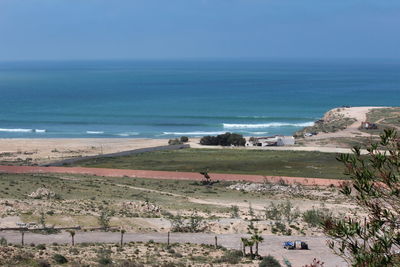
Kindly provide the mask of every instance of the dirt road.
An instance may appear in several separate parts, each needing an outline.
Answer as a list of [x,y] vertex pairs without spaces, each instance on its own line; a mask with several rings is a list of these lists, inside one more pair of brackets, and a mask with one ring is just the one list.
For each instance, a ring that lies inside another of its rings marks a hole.
[[[326,262],[325,267],[347,266],[342,259],[333,254],[330,249],[326,246],[326,237],[310,237],[288,236],[264,235],[264,242],[260,244],[260,255],[266,255],[270,254],[282,262],[284,258],[288,259],[292,264],[292,266],[301,266],[311,263],[314,257]],[[120,239],[120,235],[118,232],[114,233],[110,232],[78,232],[75,237],[75,243],[90,242],[95,242],[118,243]],[[214,240],[215,234],[201,233],[171,233],[170,241],[179,243],[214,244]],[[70,235],[64,232],[56,235],[44,235],[29,233],[25,233],[25,244],[35,243],[40,245],[41,243],[50,244],[54,242],[61,244],[70,242]],[[167,234],[163,233],[125,233],[124,238],[125,242],[136,241],[141,241],[146,242],[150,240],[165,243],[167,242]],[[240,238],[246,236],[238,234],[222,234],[218,236],[218,244],[228,248],[237,249],[241,248]],[[291,240],[301,240],[308,243],[310,250],[286,250],[282,248],[282,242]],[[12,243],[20,243],[21,235],[19,232],[0,232],[0,236],[5,238]]]
[[[152,171],[148,170],[137,170],[117,169],[95,168],[71,167],[49,167],[27,166],[0,166],[0,173],[56,173],[79,174],[95,175],[99,176],[116,177],[124,177],[158,179],[185,180],[202,180],[203,176],[199,173],[185,172]],[[243,174],[224,174],[211,173],[209,174],[213,180],[236,181],[244,181],[261,183],[267,181],[273,183],[300,184],[310,186],[329,186],[331,185],[338,186],[344,181],[342,180],[315,178],[290,177],[280,176],[245,175]]]

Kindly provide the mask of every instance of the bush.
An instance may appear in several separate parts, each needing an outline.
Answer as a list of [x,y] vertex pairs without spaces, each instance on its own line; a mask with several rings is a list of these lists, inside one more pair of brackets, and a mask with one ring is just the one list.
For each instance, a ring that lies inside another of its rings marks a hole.
[[272,227],[271,232],[275,234],[276,233],[280,233],[284,235],[290,235],[292,234],[292,230],[288,228],[287,228],[285,224],[279,221],[278,221],[274,223]]
[[8,241],[7,243],[7,241],[8,240],[3,237],[1,237],[0,240],[0,246],[7,246]]
[[202,217],[198,215],[196,211],[195,211],[186,219],[184,218],[180,215],[179,214],[175,216],[173,215],[169,216],[169,221],[170,219],[172,227],[171,230],[173,232],[200,232],[204,231],[205,227],[204,221]]
[[107,231],[110,226],[110,223],[111,217],[113,214],[113,212],[108,210],[107,208],[102,210],[101,210],[100,214],[98,218],[99,225]]
[[179,145],[183,143],[178,139],[177,138],[175,139],[170,139],[168,142],[169,145]]
[[263,260],[259,263],[259,267],[281,267],[280,263],[273,257],[271,255],[267,255],[269,256],[263,258]]
[[321,209],[311,209],[313,210],[308,210],[303,213],[303,220],[310,226],[315,227],[323,224],[324,221],[330,217],[331,217],[331,215],[328,211]]
[[112,259],[108,257],[101,257],[98,259],[98,263],[101,265],[110,265],[112,263]]
[[126,260],[118,264],[112,266],[119,267],[144,267],[144,265],[143,264],[134,262],[129,260]]
[[51,265],[48,261],[44,260],[41,260],[37,262],[37,266],[40,267],[51,267]]
[[214,263],[221,263],[238,264],[241,260],[241,259],[243,256],[242,251],[236,250],[227,250],[229,251],[225,251],[224,255],[214,260]]
[[63,255],[59,254],[54,254],[52,258],[53,258],[54,261],[58,264],[64,264],[68,262],[68,261]]
[[231,208],[231,218],[237,218],[241,217],[239,215],[239,211],[240,211],[238,206],[234,205],[232,205]]
[[362,156],[360,147],[353,147],[353,155],[347,154],[340,155],[337,159],[345,165],[345,174],[349,176],[351,180],[342,185],[340,192],[356,203],[358,207],[354,215],[340,218],[329,218],[324,221],[323,228],[325,233],[329,238],[328,245],[335,253],[343,258],[352,266],[398,266],[400,242],[400,235],[399,231],[400,219],[400,137],[394,129],[385,129],[381,135],[379,142],[374,142],[367,147],[368,155]]
[[181,136],[180,138],[180,142],[185,143],[189,141],[189,138],[186,136]]
[[244,146],[246,142],[242,135],[228,132],[227,133],[216,136],[205,136],[201,138],[200,143],[200,144],[205,145],[211,145],[230,146],[232,145],[237,146]]
[[40,250],[45,250],[46,248],[45,244],[39,244],[35,247]]

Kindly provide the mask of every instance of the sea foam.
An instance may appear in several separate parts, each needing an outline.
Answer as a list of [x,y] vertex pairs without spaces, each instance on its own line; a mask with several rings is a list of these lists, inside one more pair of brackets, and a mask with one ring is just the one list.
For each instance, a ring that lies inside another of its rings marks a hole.
[[31,132],[35,131],[32,129],[26,129],[18,128],[14,129],[0,128],[0,132],[19,132],[24,133]]
[[102,131],[86,131],[87,134],[104,134],[104,132]]
[[163,132],[163,135],[199,135],[201,136],[206,135],[210,135],[223,134],[226,132],[224,131],[215,131],[211,132],[201,131],[194,131],[192,132]]
[[279,127],[304,127],[313,126],[314,124],[314,122],[297,123],[288,123],[278,122],[274,122],[272,123],[252,124],[233,124],[223,123],[223,127],[227,129],[248,129],[246,128],[253,129],[260,128]]
[[124,137],[135,136],[139,135],[139,133],[137,132],[125,132],[116,134],[118,136]]

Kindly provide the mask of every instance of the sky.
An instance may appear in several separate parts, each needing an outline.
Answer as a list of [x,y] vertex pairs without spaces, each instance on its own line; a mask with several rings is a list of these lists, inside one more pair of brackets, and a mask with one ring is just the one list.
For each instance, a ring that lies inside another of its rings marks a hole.
[[400,59],[400,0],[395,0],[0,0],[0,61],[38,60],[133,59],[220,59],[321,58]]

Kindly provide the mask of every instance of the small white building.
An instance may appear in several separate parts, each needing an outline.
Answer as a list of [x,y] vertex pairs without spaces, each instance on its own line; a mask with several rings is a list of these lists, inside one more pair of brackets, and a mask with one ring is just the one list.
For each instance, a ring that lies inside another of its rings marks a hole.
[[279,136],[277,142],[277,146],[290,146],[295,144],[295,138],[292,136]]
[[277,136],[263,137],[254,137],[250,139],[246,142],[246,146],[258,146],[262,147],[271,146],[287,146],[294,145],[295,143],[295,138],[292,136],[287,136],[275,135]]

